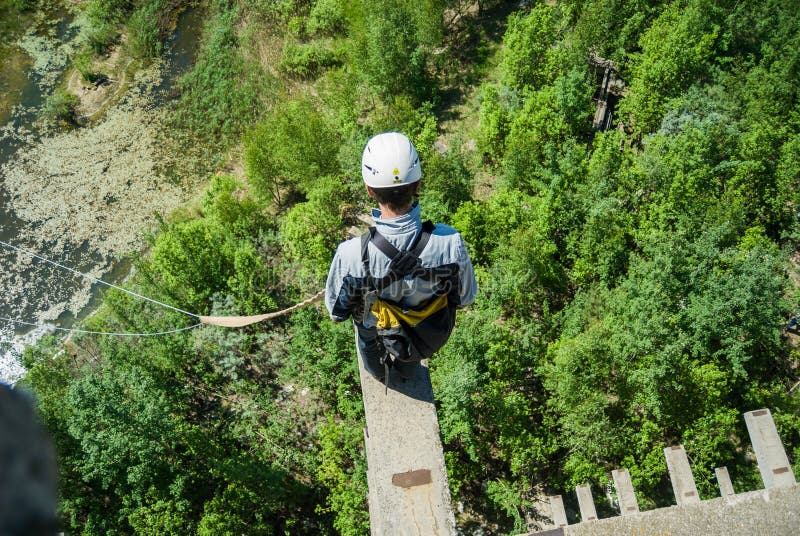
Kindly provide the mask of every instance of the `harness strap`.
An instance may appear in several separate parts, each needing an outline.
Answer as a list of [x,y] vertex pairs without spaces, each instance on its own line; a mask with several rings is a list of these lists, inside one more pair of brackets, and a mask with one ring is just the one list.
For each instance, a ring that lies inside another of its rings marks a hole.
[[384,360],[384,373],[385,371],[384,379],[385,391],[385,395],[388,395],[388,387],[390,380],[390,371],[389,360],[388,355]]
[[368,247],[371,237],[370,232],[364,232],[361,237],[361,252],[362,264],[364,268],[365,274],[367,281],[367,285],[368,289],[375,289],[374,284],[372,276],[369,267],[369,260]]
[[[427,245],[431,235],[435,228],[435,226],[429,219],[423,223],[420,232],[406,251],[414,256],[418,257]],[[375,226],[369,228],[370,241],[383,253],[392,260],[401,252],[382,235],[377,230]]]
[[[401,252],[392,244],[374,227],[370,227],[369,231],[362,235],[362,261],[370,288],[382,290],[398,280],[409,275],[420,276],[429,275],[427,270],[422,267],[419,257],[429,242],[431,234],[435,229],[435,225],[430,221],[425,221],[420,231],[408,249]],[[373,243],[382,253],[391,259],[389,271],[383,278],[374,279],[369,269],[369,262],[368,247],[369,241]]]

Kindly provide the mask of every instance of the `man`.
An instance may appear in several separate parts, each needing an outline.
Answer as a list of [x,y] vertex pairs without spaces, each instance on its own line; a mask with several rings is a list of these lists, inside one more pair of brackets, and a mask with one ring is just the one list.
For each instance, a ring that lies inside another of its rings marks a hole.
[[[382,380],[391,366],[396,367],[402,377],[409,377],[418,360],[428,356],[446,341],[454,322],[455,309],[472,304],[478,291],[473,269],[464,241],[455,230],[445,225],[426,226],[421,219],[421,209],[414,199],[419,189],[422,172],[416,149],[407,137],[397,132],[386,132],[371,138],[365,147],[362,158],[362,174],[368,193],[380,207],[371,211],[375,225],[370,234],[343,242],[337,249],[328,276],[325,301],[332,320],[339,322],[352,316],[357,332],[357,343],[366,371]],[[416,321],[432,312],[435,320],[408,327],[406,313],[418,315]],[[411,342],[406,349],[392,337],[398,330],[400,339]],[[398,319],[391,327],[380,324],[387,318]]]

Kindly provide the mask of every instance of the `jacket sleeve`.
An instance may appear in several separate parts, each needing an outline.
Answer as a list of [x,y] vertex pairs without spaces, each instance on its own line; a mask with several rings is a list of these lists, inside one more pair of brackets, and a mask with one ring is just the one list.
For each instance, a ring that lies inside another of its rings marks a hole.
[[325,303],[331,319],[336,322],[341,322],[350,317],[358,306],[361,298],[360,289],[360,280],[350,273],[347,265],[344,261],[344,242],[338,246],[330,268],[326,284]]
[[474,303],[477,292],[477,283],[473,267],[466,246],[459,235],[458,255],[459,273],[459,291],[460,299],[459,308],[465,307]]

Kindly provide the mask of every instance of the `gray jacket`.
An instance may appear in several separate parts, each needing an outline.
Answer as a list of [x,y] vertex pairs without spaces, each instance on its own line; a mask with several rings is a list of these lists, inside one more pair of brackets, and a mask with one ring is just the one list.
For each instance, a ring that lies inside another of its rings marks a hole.
[[[366,286],[366,277],[361,257],[361,238],[354,238],[341,243],[338,247],[330,268],[326,286],[325,304],[333,321],[345,321],[354,311],[360,308],[361,295],[360,290]],[[424,269],[448,265],[458,265],[457,291],[450,294],[451,300],[456,300],[456,307],[464,307],[474,302],[477,289],[477,284],[469,255],[460,234],[451,227],[437,223],[435,229],[420,256]],[[372,216],[378,231],[399,250],[407,250],[422,227],[420,206],[416,205],[409,213],[395,218],[383,219],[377,209],[372,209]],[[409,276],[392,284],[379,294],[380,298],[395,302],[405,307],[416,307],[434,295],[437,282],[418,279]],[[370,269],[374,278],[381,278],[388,273],[390,259],[370,243],[368,247]]]

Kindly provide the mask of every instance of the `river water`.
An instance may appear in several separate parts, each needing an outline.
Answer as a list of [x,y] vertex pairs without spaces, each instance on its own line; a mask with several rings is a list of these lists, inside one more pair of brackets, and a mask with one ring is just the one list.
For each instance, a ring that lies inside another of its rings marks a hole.
[[[118,281],[129,272],[130,262],[125,260],[143,248],[142,234],[155,224],[156,214],[164,216],[191,197],[198,181],[188,178],[181,186],[161,174],[175,156],[164,153],[164,122],[173,105],[177,80],[193,63],[203,20],[200,10],[190,9],[181,14],[175,30],[168,39],[165,59],[130,73],[118,101],[108,107],[100,120],[87,126],[65,130],[54,129],[36,121],[47,98],[64,79],[69,57],[80,44],[82,23],[64,12],[54,12],[28,25],[30,29],[12,39],[0,39],[2,67],[0,89],[0,239],[95,277]],[[101,290],[91,282],[0,245],[0,317],[49,326],[68,327],[91,311]],[[52,327],[33,328],[19,323],[0,321],[0,381],[12,383],[25,373],[17,361],[24,346],[51,331]]]

